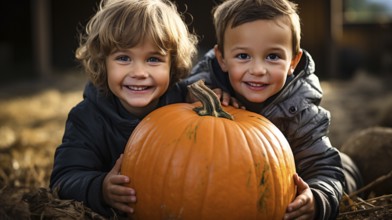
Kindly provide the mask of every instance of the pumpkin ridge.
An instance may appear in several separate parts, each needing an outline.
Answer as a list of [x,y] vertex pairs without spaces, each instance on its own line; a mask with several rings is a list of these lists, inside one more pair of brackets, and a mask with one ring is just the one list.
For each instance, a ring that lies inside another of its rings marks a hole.
[[[265,135],[258,130],[254,129],[247,129],[248,132],[253,133],[252,137],[253,136],[257,136],[261,138],[258,143],[254,143],[254,140],[252,140],[252,145],[249,145],[250,147],[257,144],[262,145],[260,153],[264,160],[263,164],[259,166],[260,171],[259,179],[256,178],[255,185],[259,187],[258,189],[256,203],[257,208],[259,212],[269,213],[266,215],[271,217],[271,214],[275,213],[275,211],[270,209],[270,207],[267,207],[268,194],[270,194],[271,188],[274,184],[267,184],[271,182],[270,177],[271,168],[268,164],[270,163],[270,158],[268,157],[268,153],[265,147],[268,142],[265,139]],[[249,124],[253,125],[255,121],[247,122],[246,127],[252,127]],[[252,160],[256,162],[255,158]],[[255,146],[256,150],[258,148]]]
[[[283,183],[278,180],[285,181],[284,174],[284,172],[286,168],[280,159],[280,158],[284,157],[284,156],[280,150],[283,148],[277,147],[272,147],[271,141],[276,142],[277,142],[276,136],[273,133],[268,127],[265,127],[265,132],[267,136],[270,141],[269,142],[268,141],[270,150],[267,152],[270,152],[274,159],[277,165],[278,163],[280,168],[281,169],[274,169],[273,173],[276,175],[272,175],[274,180],[274,183],[280,183],[278,184],[274,184],[274,191],[275,195],[282,195],[283,191],[282,186]],[[275,206],[273,207],[282,207],[283,202],[283,198],[279,200],[275,200]]]
[[[162,129],[160,127],[148,126],[144,123],[141,126],[142,130],[148,130],[147,134],[141,137],[138,135],[142,146],[139,151],[139,155],[136,159],[135,165],[141,163],[140,160],[144,161],[146,160],[142,156],[146,154],[151,155],[151,154],[146,152],[151,152],[153,149],[147,147],[145,147],[146,145],[146,141],[144,140],[148,140],[158,131]],[[150,173],[145,176],[149,177],[148,182],[155,182],[150,180],[154,180],[157,174],[155,173],[154,175],[154,170],[156,170],[157,162],[159,161],[154,158],[149,158],[149,160],[153,162],[147,166],[143,165],[142,167],[146,170],[140,171],[138,170],[134,172],[137,172]],[[150,196],[155,198],[156,200],[161,202],[164,197],[162,190],[161,193],[156,194],[152,195],[142,195],[145,196]],[[156,191],[153,189],[154,185],[150,184],[149,184],[144,187],[148,187],[148,191]],[[162,115],[159,119],[158,122],[162,120],[165,116],[166,115]],[[136,183],[141,184],[138,180],[132,180]],[[154,150],[160,150],[159,151],[163,150],[160,146],[158,149],[154,149]],[[136,193],[140,195],[143,194],[137,191]],[[163,214],[160,211],[159,212],[158,216]],[[154,156],[155,158],[155,154],[153,154]],[[137,175],[135,175],[135,179]]]
[[[280,158],[280,162],[282,167],[285,169],[285,172],[282,171],[284,170],[280,171],[283,172],[281,178],[281,180],[289,182],[293,181],[293,176],[284,176],[284,174],[286,171],[287,174],[287,170],[290,169],[288,165],[289,165],[287,161],[289,155],[287,153],[283,148],[279,148],[281,154],[279,158]],[[283,146],[287,144],[287,141],[286,143],[282,143],[275,133],[276,132],[271,132],[271,133],[279,144],[279,146]],[[281,187],[281,194],[286,194],[286,193],[288,189],[283,189],[285,188]],[[292,198],[287,198],[289,197],[283,199],[290,203],[292,200]],[[295,164],[289,164],[292,166],[294,165],[295,167]],[[282,201],[280,202],[284,204],[284,201]],[[287,147],[291,149],[289,145]],[[294,160],[293,157],[292,160]]]
[[[193,125],[194,124],[193,120],[190,124],[184,119],[178,124],[182,124],[185,125],[183,130],[179,133],[178,137],[181,137],[174,140],[173,139],[174,143],[172,149],[173,149],[168,160],[164,173],[168,174],[168,170],[173,166],[173,159],[178,152],[181,147],[182,138],[185,137],[189,140],[188,133],[188,127]],[[181,219],[181,217],[182,212],[180,210],[180,213],[174,213],[177,211],[175,210],[160,210],[169,212],[169,216],[166,216],[167,214],[161,212],[161,218],[164,217],[169,217],[169,219],[176,218],[174,219],[179,218]],[[163,189],[168,189],[171,184],[169,180],[167,179],[172,176],[170,175],[164,175],[163,184]],[[162,198],[161,205],[163,205],[167,199],[168,195],[166,195],[165,190],[162,190],[162,194],[163,194]],[[185,182],[186,173],[182,171],[182,175],[181,179]],[[181,201],[183,201],[184,200],[183,193],[180,193],[181,197]],[[175,117],[176,121],[180,119]],[[162,169],[162,167],[158,167],[158,169]],[[175,130],[179,130],[177,127]],[[184,189],[180,189],[183,191],[184,193]],[[177,214],[181,215],[177,217]],[[182,149],[181,152],[183,152]]]
[[[249,139],[248,135],[245,134],[249,131],[247,127],[246,129],[242,122],[236,121],[238,123],[231,123],[231,124],[224,127],[231,127],[235,126],[237,128],[232,130],[237,130],[242,131],[238,133],[242,136],[240,137],[236,137],[242,139],[246,142],[247,146],[252,145],[251,141],[249,141]],[[248,151],[248,154],[251,154],[252,158],[252,161],[254,161],[253,152],[252,152],[250,147],[246,148],[243,149]],[[254,165],[250,166],[253,167],[253,166]]]
[[[144,132],[140,132],[144,130],[139,129],[135,132],[134,133],[135,135],[128,141],[125,148],[128,148],[135,140],[135,139],[139,141],[140,142],[143,142],[144,137],[149,135],[153,133],[151,132],[148,133]],[[129,153],[129,157],[131,157],[135,158],[135,164],[139,164],[142,156],[145,150],[148,150],[140,147],[139,150],[135,151],[136,150],[129,151],[125,151],[124,154],[125,158]],[[128,161],[123,161],[122,167],[130,167],[131,173],[135,173],[135,166],[130,166],[128,165]],[[133,183],[133,182],[132,179],[130,184],[132,187]],[[140,137],[143,137],[143,139],[140,141]],[[143,126],[145,125],[140,125]]]
[[274,206],[270,207],[270,206],[267,207],[266,201],[269,201],[269,197],[275,197],[275,188],[276,182],[273,174],[274,172],[274,168],[268,165],[274,160],[271,158],[270,151],[271,146],[269,142],[269,138],[266,137],[265,132],[265,125],[264,120],[260,125],[259,118],[255,116],[248,116],[254,119],[247,121],[248,127],[256,127],[260,129],[252,129],[253,134],[258,137],[260,142],[263,158],[264,156],[264,163],[261,168],[261,172],[260,177],[258,184],[259,186],[263,186],[258,194],[257,207],[259,212],[263,212],[268,213],[267,216],[273,217],[273,214],[277,212],[275,211]]
[[[288,152],[284,149],[281,147],[282,157],[279,157],[283,159],[283,166],[286,170],[289,169],[292,171],[288,173],[295,173],[295,170],[291,169],[291,167],[295,167],[295,164],[291,161],[294,161],[294,158],[292,152]],[[285,136],[281,133],[278,133],[281,135],[279,135],[275,132],[272,131],[271,134],[275,136],[276,139],[280,146],[287,146],[288,149],[292,149],[287,141],[281,141],[283,140],[287,140]],[[285,176],[282,176],[282,180],[285,180],[289,182],[295,181],[293,179],[293,176],[288,176],[286,180],[284,177]],[[287,198],[287,201],[290,203],[295,197],[296,193],[295,193],[292,198]],[[296,192],[295,184],[293,184],[294,186],[294,192]],[[286,194],[287,192],[284,191],[282,192]],[[286,191],[290,190],[288,189],[286,189]],[[291,163],[289,161],[290,159]],[[279,128],[274,128],[277,129]]]
[[[169,158],[164,165],[160,163],[161,164],[158,164],[158,160],[154,160],[152,163],[153,170],[158,169],[156,168],[164,170],[163,173],[167,173],[167,171],[170,167],[170,163],[171,159],[175,153],[175,147],[173,147],[169,144],[163,143],[167,146],[162,146],[163,144],[160,146],[163,147],[167,148],[170,147],[171,149],[170,156]],[[167,211],[165,208],[165,201],[166,199],[165,190],[161,190],[159,194],[156,199],[160,205],[160,210],[157,210],[158,214],[159,212],[158,216],[161,218],[166,215],[165,211]],[[162,189],[167,189],[168,182],[167,177],[167,175],[164,175],[163,179],[160,185],[162,186]],[[154,187],[153,183],[149,185],[150,188]],[[166,149],[167,152],[170,149]],[[150,190],[151,192],[151,189],[149,189]]]
[[[290,178],[294,178],[292,177],[286,177],[290,179],[286,179],[284,175],[284,173],[288,171],[285,169],[288,169],[286,161],[287,154],[283,149],[282,147],[274,147],[273,150],[278,159],[278,163],[279,163],[281,168],[279,174],[281,175],[279,179],[283,181],[287,181],[291,182]],[[280,144],[276,146],[282,146],[286,145],[287,141],[286,143],[282,143],[275,133],[277,132],[272,131],[271,128],[267,128],[265,129],[269,131],[269,136],[274,138],[274,141],[278,142]],[[281,196],[284,192],[285,193],[283,188],[281,187],[281,183],[279,186],[279,193]],[[276,201],[284,204],[285,201],[282,200]],[[290,202],[291,202],[290,199],[292,198],[283,198]],[[282,205],[278,206],[276,207],[282,207]]]
[[[209,174],[206,182],[205,193],[203,193],[202,205],[201,212],[201,219],[209,218],[208,217],[208,211],[206,215],[206,208],[205,204],[207,204],[206,201],[211,189],[211,187],[210,186],[212,181],[213,175],[214,173],[210,171],[215,168],[214,165],[214,161],[211,159],[216,157],[215,156],[216,150],[215,152],[216,147],[212,147],[212,148],[208,164],[209,164],[208,170],[209,170],[208,174]],[[215,120],[211,120],[213,124],[210,126],[215,128],[215,129],[211,129],[212,133],[210,141],[213,144],[208,144],[208,146],[213,146],[215,134],[216,131],[220,131],[218,130],[216,130],[216,121]]]
[[[250,165],[249,176],[251,179],[249,183],[247,181],[247,187],[249,187],[253,184],[259,187],[258,173],[257,169],[260,169],[261,163],[260,165],[260,161],[258,162],[257,154],[262,152],[256,152],[258,148],[258,147],[255,146],[258,144],[253,141],[255,140],[250,140],[251,135],[247,135],[248,131],[250,133],[255,133],[255,131],[247,126],[242,122],[237,123],[238,127],[239,126],[246,141],[248,148],[246,148],[249,152],[251,159],[250,161],[253,161],[254,163]],[[253,201],[255,202],[254,206],[258,206],[258,200],[259,202],[258,195],[258,188],[256,187],[255,189]],[[263,153],[261,156],[264,157]],[[255,218],[257,217],[256,215]]]
[[[275,173],[278,175],[274,175],[274,182],[278,182],[280,184],[276,184],[277,188],[275,192],[276,195],[284,195],[283,187],[281,182],[279,180],[283,178],[284,178],[283,173],[284,170],[282,170],[287,168],[283,165],[286,165],[281,161],[283,160],[277,158],[282,158],[283,154],[280,150],[283,148],[275,147],[271,147],[272,149],[272,151],[275,155],[277,159],[277,163],[279,163],[280,167],[281,168],[276,171],[279,171]],[[268,137],[270,137],[270,139],[274,138],[274,142],[276,142],[276,137],[270,129],[266,128],[266,134],[268,130]],[[278,207],[282,207],[283,199],[281,199],[275,201],[275,206]],[[278,176],[279,174],[279,178]]]
[[[188,184],[186,180],[188,177],[189,173],[192,173],[193,166],[191,165],[193,161],[191,160],[191,156],[195,155],[195,151],[201,151],[197,148],[199,147],[197,142],[195,141],[198,139],[194,139],[191,146],[191,150],[190,150],[188,155],[185,160],[186,164],[184,169],[185,171],[183,177],[182,191],[186,193],[187,192],[186,187],[188,187]],[[197,118],[197,120],[192,121],[191,124],[194,128],[196,134],[200,128],[199,124],[202,122],[199,122],[205,119],[203,118]],[[197,209],[200,211],[196,213],[200,216],[196,219],[202,219],[199,217],[203,215],[201,213],[202,208],[202,204],[204,204],[204,202],[201,202],[199,207],[198,208],[190,207],[193,209]],[[196,201],[195,201],[190,202],[194,205],[195,205]],[[201,195],[204,195],[205,198],[205,193],[201,192]],[[183,200],[188,200],[188,198],[183,198]],[[205,199],[204,198],[200,200],[202,201]],[[195,192],[191,192],[192,195]],[[197,137],[195,133],[195,138]]]
[[[134,185],[136,189],[141,186],[148,191],[152,193],[146,194],[137,190],[136,192],[139,196],[137,204],[131,205],[137,208],[139,202],[144,202],[143,199],[150,201],[151,198],[157,201],[161,201],[163,197],[161,193],[156,193],[154,189],[154,185],[152,179],[156,178],[157,173],[153,173],[156,168],[157,159],[155,155],[151,158],[146,158],[145,154],[146,155],[151,155],[151,152],[156,151],[160,151],[163,149],[160,147],[153,149],[147,146],[148,144],[147,140],[151,138],[157,138],[156,135],[161,128],[156,127],[146,122],[150,120],[154,116],[148,115],[145,120],[140,123],[133,133],[131,140],[133,145],[138,147],[129,146],[131,153],[137,153],[136,157],[133,161],[133,165],[130,166],[124,163],[124,166],[129,167],[130,170],[134,170],[136,166],[143,166],[143,173],[139,170],[132,171],[134,174],[135,179],[131,179],[131,185]],[[147,128],[141,130],[149,131],[141,134],[137,132],[140,127]],[[140,178],[141,175],[146,176],[148,179],[141,182]],[[151,161],[150,165],[145,167],[144,163]],[[159,117],[155,123],[160,123],[161,119]],[[136,140],[136,143],[133,143],[135,141],[133,138],[134,136]],[[149,215],[155,215],[157,214],[151,213]],[[159,109],[156,111],[159,112]]]

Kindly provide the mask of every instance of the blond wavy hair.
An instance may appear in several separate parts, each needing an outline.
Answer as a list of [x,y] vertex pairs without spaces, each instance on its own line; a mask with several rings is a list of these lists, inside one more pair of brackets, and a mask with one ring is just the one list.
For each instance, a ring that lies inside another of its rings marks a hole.
[[97,88],[106,93],[109,91],[107,80],[107,72],[105,62],[106,57],[115,49],[126,49],[131,48],[142,42],[146,39],[152,39],[157,46],[164,54],[170,53],[171,57],[170,84],[171,85],[188,75],[193,63],[193,59],[197,52],[196,46],[197,42],[197,36],[189,32],[186,24],[184,23],[182,15],[177,11],[177,7],[168,0],[103,0],[100,4],[96,14],[90,19],[85,28],[85,33],[80,34],[80,44],[76,51],[75,56],[81,63],[90,79]]

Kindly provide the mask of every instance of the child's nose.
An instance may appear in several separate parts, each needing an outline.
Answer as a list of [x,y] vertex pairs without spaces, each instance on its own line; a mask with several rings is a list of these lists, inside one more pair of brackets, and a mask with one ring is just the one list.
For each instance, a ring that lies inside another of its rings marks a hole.
[[136,78],[147,78],[148,76],[148,72],[144,66],[145,65],[139,64],[134,63],[136,64],[133,67],[130,71],[130,76]]
[[255,61],[253,65],[252,66],[251,70],[251,74],[256,75],[263,75],[267,73],[267,69],[264,63],[259,61]]

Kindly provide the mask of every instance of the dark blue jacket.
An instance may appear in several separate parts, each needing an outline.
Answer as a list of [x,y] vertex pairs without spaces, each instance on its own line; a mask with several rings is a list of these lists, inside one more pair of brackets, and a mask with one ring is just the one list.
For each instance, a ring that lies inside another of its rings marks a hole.
[[[110,216],[114,214],[109,206],[104,203],[102,192],[102,184],[106,175],[113,167],[116,161],[122,153],[130,135],[141,119],[128,113],[123,107],[117,97],[112,94],[105,96],[99,93],[95,87],[89,82],[85,88],[82,101],[71,110],[68,116],[66,123],[65,131],[61,145],[56,149],[54,161],[54,165],[50,180],[50,186],[53,190],[57,189],[61,199],[72,199],[84,202],[89,207],[96,212],[106,216]],[[158,106],[184,101],[183,93],[175,86],[161,98]]]

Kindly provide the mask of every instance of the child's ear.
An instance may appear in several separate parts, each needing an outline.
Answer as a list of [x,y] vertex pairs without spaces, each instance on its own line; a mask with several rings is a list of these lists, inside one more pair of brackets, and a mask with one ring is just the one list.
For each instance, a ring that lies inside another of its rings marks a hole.
[[290,66],[289,75],[293,74],[293,73],[301,58],[303,53],[302,49],[300,49],[296,56],[292,59]]
[[227,68],[226,62],[225,62],[222,51],[218,48],[218,45],[215,45],[214,48],[215,55],[221,68],[224,72],[227,72],[228,69]]

